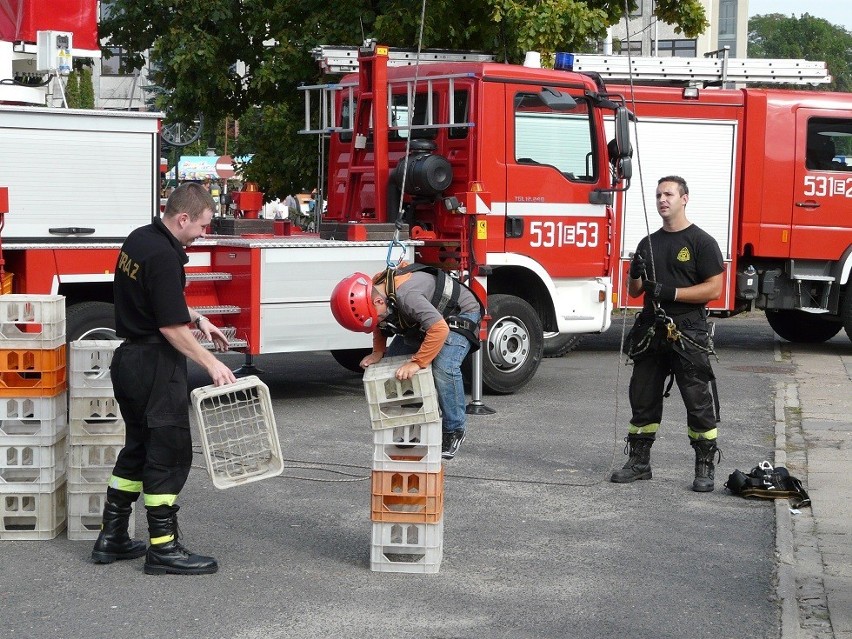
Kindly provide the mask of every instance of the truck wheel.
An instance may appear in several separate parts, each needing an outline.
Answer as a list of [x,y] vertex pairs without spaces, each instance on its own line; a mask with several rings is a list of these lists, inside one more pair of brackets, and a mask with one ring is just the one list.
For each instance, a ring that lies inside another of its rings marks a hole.
[[847,284],[847,287],[843,297],[841,308],[841,316],[842,324],[846,333],[850,340],[852,340],[852,284]]
[[544,333],[543,352],[543,357],[548,358],[555,358],[560,357],[574,350],[582,340],[582,334],[563,334],[552,332]]
[[543,329],[539,318],[530,304],[518,297],[502,294],[488,295],[488,309],[491,319],[488,326],[487,341],[483,348],[487,349],[483,354],[483,387],[490,392],[497,394],[508,394],[517,391],[533,378],[541,362],[543,350]]
[[348,349],[332,350],[331,354],[338,364],[353,372],[362,373],[364,369],[360,368],[360,363],[363,358],[370,354],[372,349],[365,349]]
[[774,311],[766,310],[765,312],[768,322],[774,331],[782,338],[790,342],[807,343],[820,343],[832,338],[838,333],[842,326],[840,322],[830,320],[822,316],[795,310],[786,310]]
[[66,333],[68,342],[82,339],[118,340],[115,330],[114,309],[112,304],[104,302],[82,302],[69,307],[66,311]]

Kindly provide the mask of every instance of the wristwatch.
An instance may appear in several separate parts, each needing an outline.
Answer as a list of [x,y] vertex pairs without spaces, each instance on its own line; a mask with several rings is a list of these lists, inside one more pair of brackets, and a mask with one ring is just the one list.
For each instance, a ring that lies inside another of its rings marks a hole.
[[203,320],[207,320],[208,319],[204,316],[199,314],[197,318],[193,321],[198,329],[201,330],[201,326],[200,325]]

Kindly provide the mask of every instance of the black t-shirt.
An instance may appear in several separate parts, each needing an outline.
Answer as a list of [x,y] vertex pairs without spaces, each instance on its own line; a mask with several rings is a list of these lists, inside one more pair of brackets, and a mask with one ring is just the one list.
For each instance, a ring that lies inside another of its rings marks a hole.
[[115,307],[116,331],[119,337],[128,338],[159,334],[160,327],[187,323],[191,320],[184,295],[185,277],[184,265],[189,260],[182,246],[158,217],[152,224],[133,230],[123,244],[117,262],[113,287]]
[[[722,272],[724,268],[722,254],[715,239],[696,225],[692,224],[684,230],[671,232],[661,229],[650,235],[654,267],[652,271],[648,237],[643,238],[639,243],[637,250],[645,260],[648,279],[679,288],[698,284]],[[705,306],[705,304],[693,304],[675,301],[659,304],[669,316],[682,314]],[[643,315],[653,311],[652,301],[645,295]]]

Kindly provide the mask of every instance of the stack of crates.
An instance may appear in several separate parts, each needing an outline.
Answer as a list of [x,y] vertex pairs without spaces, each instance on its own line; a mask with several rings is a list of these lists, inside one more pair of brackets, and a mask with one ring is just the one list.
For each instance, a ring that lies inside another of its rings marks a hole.
[[[68,522],[68,538],[72,540],[94,540],[99,535],[108,481],[119,453],[124,446],[125,426],[113,391],[109,369],[115,349],[121,344],[122,340],[79,340],[70,343],[69,403]],[[133,536],[136,521],[130,517],[129,533]]]
[[371,517],[372,523],[371,570],[381,572],[438,573],[443,555],[443,511],[444,479],[441,456],[442,428],[431,366],[419,371],[407,380],[396,380],[395,372],[408,358],[392,357],[366,368],[363,380],[374,437],[372,474]]
[[65,315],[64,296],[0,295],[0,500],[0,540],[43,540],[55,538],[66,526],[66,443],[67,437]]

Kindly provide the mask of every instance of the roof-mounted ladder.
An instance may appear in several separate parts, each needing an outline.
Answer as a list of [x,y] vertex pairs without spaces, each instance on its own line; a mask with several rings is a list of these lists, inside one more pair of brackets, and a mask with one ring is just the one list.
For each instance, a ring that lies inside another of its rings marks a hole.
[[720,57],[687,58],[679,57],[630,57],[622,55],[588,55],[556,54],[568,56],[571,60],[565,62],[564,69],[582,73],[596,72],[605,80],[647,82],[683,81],[697,83],[716,83],[819,84],[830,83],[832,79],[825,62],[791,59],[731,58],[726,55]]
[[[414,66],[418,64],[464,62],[492,62],[496,59],[492,55],[476,52],[436,49],[421,50],[419,56],[415,49],[388,48],[387,63],[388,67],[407,66]],[[326,73],[333,74],[354,72],[358,70],[358,57],[359,47],[353,47],[326,45],[321,45],[314,48],[311,52],[314,59],[319,62],[321,69]]]

